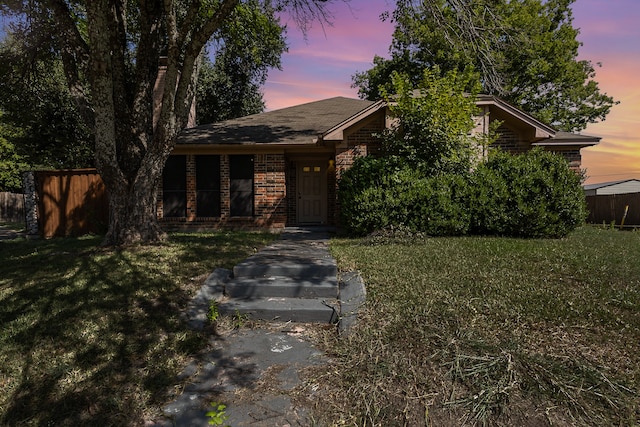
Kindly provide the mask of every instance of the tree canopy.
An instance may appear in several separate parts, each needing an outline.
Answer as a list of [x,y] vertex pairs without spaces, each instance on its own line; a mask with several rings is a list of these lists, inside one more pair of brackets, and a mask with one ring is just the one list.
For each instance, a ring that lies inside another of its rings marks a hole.
[[480,72],[484,93],[496,95],[560,130],[577,131],[584,129],[588,124],[605,119],[615,101],[601,92],[595,79],[595,66],[590,60],[577,60],[580,43],[577,39],[580,30],[573,27],[571,5],[574,0],[436,0],[425,2],[399,1],[393,16],[395,27],[389,59],[375,56],[373,69],[355,74],[354,83],[362,98],[379,99],[382,87],[389,87],[391,74],[395,71],[407,74],[415,84],[421,79],[423,70],[437,65],[443,70],[463,70],[471,65]]
[[69,92],[64,74],[62,61],[53,55],[35,56],[23,40],[9,35],[0,44],[0,91],[3,95],[0,99],[0,109],[3,113],[1,119],[8,127],[21,130],[5,135],[16,151],[32,168],[68,168],[89,167],[93,165],[92,135],[91,129],[81,117]]
[[21,172],[25,171],[28,166],[23,156],[18,153],[15,146],[11,141],[11,137],[20,135],[20,131],[2,122],[3,115],[0,112],[0,192],[21,192],[22,184]]
[[393,72],[391,78],[391,86],[389,90],[382,88],[382,96],[388,103],[396,123],[382,133],[384,153],[396,159],[396,163],[415,169],[425,176],[431,176],[448,173],[465,174],[473,165],[473,160],[481,157],[477,151],[485,144],[485,135],[473,135],[474,117],[477,113],[475,98],[479,89],[478,75],[469,71],[461,72],[454,70],[442,74],[437,66],[432,69],[425,69],[416,87],[406,75]]
[[281,54],[287,49],[283,30],[272,11],[267,12],[246,8],[238,20],[226,25],[223,31],[212,43],[214,59],[213,63],[205,54],[199,70],[196,97],[196,112],[198,124],[212,123],[261,112],[265,109],[261,88],[266,80],[269,68],[279,67]]

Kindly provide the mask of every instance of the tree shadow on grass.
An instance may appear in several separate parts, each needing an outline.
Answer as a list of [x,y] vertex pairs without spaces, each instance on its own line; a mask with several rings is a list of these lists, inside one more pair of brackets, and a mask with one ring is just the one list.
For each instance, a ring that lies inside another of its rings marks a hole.
[[267,237],[232,235],[226,236],[178,236],[166,244],[118,251],[98,250],[99,238],[16,242],[0,248],[0,362],[0,425],[140,425],[171,398],[170,389],[178,382],[177,377],[192,356],[208,346],[205,334],[188,329],[180,314],[193,294],[193,289],[183,285],[193,276],[202,276],[218,263],[235,263],[252,252],[254,246],[263,244]]

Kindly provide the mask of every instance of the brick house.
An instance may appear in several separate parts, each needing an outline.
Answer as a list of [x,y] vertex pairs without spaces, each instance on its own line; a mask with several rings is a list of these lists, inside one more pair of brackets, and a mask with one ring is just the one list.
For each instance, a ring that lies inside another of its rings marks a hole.
[[[337,182],[342,172],[349,168],[356,157],[376,154],[380,146],[375,136],[391,123],[386,103],[336,97],[212,124],[190,128],[183,131],[166,165],[157,203],[158,218],[167,227],[220,228],[261,228],[276,229],[297,225],[338,225]],[[580,148],[597,144],[600,138],[557,131],[494,96],[482,95],[476,101],[481,113],[476,119],[476,132],[486,132],[492,120],[501,120],[500,137],[493,145],[510,152],[522,153],[536,146],[563,154],[575,170],[581,166]]]

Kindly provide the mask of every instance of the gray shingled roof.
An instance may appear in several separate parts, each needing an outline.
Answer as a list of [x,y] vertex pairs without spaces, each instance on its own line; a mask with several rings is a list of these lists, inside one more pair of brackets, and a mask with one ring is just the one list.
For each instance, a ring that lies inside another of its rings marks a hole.
[[184,130],[178,138],[177,144],[314,144],[319,135],[345,121],[373,104],[375,102],[341,97],[327,99],[235,119],[213,124],[204,125]]
[[600,142],[601,138],[577,133],[572,133],[561,131],[557,131],[554,136],[532,143],[533,146],[562,147],[560,146],[571,147],[577,147],[582,148],[596,145]]

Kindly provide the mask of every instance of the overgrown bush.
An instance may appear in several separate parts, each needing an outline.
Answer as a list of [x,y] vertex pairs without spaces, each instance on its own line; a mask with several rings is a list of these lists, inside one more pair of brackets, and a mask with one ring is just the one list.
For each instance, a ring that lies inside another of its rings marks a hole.
[[580,184],[580,177],[569,169],[565,160],[559,155],[536,149],[524,154],[516,156],[501,152],[494,152],[488,161],[467,174],[446,174],[428,177],[395,158],[361,158],[340,178],[339,197],[341,204],[341,224],[351,235],[362,235],[388,228],[400,228],[435,236],[471,234],[483,234],[522,237],[563,237],[583,223],[586,217],[585,199]]
[[436,66],[423,70],[422,78],[416,87],[406,74],[392,73],[392,92],[383,89],[383,97],[388,104],[391,115],[397,119],[392,125],[381,134],[383,150],[389,155],[398,157],[403,163],[414,169],[420,170],[428,176],[450,173],[466,173],[477,160],[477,146],[487,143],[485,136],[471,132],[475,129],[474,115],[480,114],[474,100],[480,88],[479,75],[470,69],[459,72],[454,70],[446,72]]
[[468,201],[468,185],[466,176],[458,174],[449,174],[417,179],[411,183],[406,194],[398,194],[396,197],[406,204],[406,215],[403,219],[403,224],[413,231],[420,231],[432,236],[450,236],[467,234],[470,222],[469,210],[467,209]]
[[515,156],[502,152],[494,152],[485,164],[479,166],[470,179],[471,196],[469,206],[472,218],[471,231],[477,234],[493,234],[520,237],[564,237],[586,220],[586,207],[584,194],[580,184],[580,177],[568,168],[567,162],[562,156],[536,148],[524,154]]
[[415,170],[388,158],[375,159],[366,157],[358,159],[340,180],[339,191],[342,224],[350,234],[365,235],[374,231],[394,227],[399,227],[434,235],[458,235],[468,232],[469,216],[467,205],[467,182],[464,176],[454,174],[425,177]]
[[[339,185],[339,195],[342,226],[352,235],[364,235],[379,229],[384,229],[396,223],[404,208],[394,196],[392,191],[398,190],[403,192],[399,181],[407,181],[407,177],[403,179],[398,166],[388,157],[383,158],[363,157],[356,160],[352,166],[342,175]],[[408,169],[403,172],[407,175]]]

